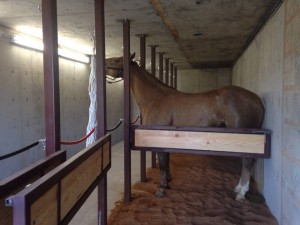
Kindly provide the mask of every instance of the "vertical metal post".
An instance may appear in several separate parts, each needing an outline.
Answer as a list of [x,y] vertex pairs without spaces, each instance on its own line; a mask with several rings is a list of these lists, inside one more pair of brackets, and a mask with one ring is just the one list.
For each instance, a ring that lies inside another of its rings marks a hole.
[[177,89],[177,71],[178,67],[176,66],[174,66],[174,88]]
[[[144,34],[137,34],[139,35],[135,35],[140,38],[140,67],[145,70],[146,66],[146,50],[145,45],[146,47],[146,35]],[[140,170],[141,182],[146,182],[146,152],[144,151],[140,151]],[[142,123],[142,116],[140,119]]]
[[[106,131],[106,86],[105,63],[105,31],[104,4],[104,0],[94,0],[95,16],[95,29],[96,51],[96,76],[97,98],[97,113],[96,111],[97,122],[96,135],[97,139],[105,135]],[[105,175],[100,181],[98,185],[98,225],[107,225],[107,176]]]
[[163,83],[163,56],[164,52],[159,52],[159,78]]
[[[157,45],[149,45],[149,46],[151,49],[151,73],[155,78],[156,74],[156,49]],[[151,158],[152,164],[152,168],[155,168],[156,166],[156,153],[152,151],[152,160]]]
[[149,46],[151,49],[151,73],[155,78],[156,74],[156,49],[157,45],[149,45]]
[[44,73],[44,84],[45,106],[45,126],[46,148],[46,156],[50,155],[56,151],[60,150],[60,109],[59,86],[59,75],[58,52],[57,22],[57,4],[56,0],[42,0],[42,6],[43,8],[42,13],[43,33],[44,51],[43,55]]
[[124,56],[123,61],[123,67],[124,89],[124,168],[125,173],[124,178],[124,186],[125,184],[124,191],[124,196],[125,202],[131,201],[131,157],[130,142],[129,144],[130,138],[130,121],[131,115],[130,92],[130,21],[126,19],[123,22],[123,52]]
[[169,85],[169,58],[165,58],[165,84],[168,85]]
[[96,59],[96,63],[97,97],[97,137],[99,138],[105,135],[106,133],[106,86],[105,63],[105,32],[104,25],[105,21],[104,16],[104,0],[95,0],[95,22],[96,54],[97,52]]
[[170,86],[173,87],[174,87],[174,83],[172,82],[174,82],[173,78],[174,74],[174,64],[172,63],[170,63]]
[[138,34],[135,36],[139,37],[140,41],[140,67],[143,69],[147,68],[146,67],[146,34]]

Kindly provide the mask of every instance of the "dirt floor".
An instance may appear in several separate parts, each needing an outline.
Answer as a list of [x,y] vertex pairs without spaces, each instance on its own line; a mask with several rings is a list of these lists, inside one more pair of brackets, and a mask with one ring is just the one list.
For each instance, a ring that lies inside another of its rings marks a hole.
[[132,188],[133,201],[129,203],[125,203],[121,199],[116,205],[109,218],[109,225],[213,225],[279,225],[276,221],[265,204],[263,197],[258,194],[254,182],[251,183],[250,191],[247,195],[248,199],[242,202],[235,201],[235,197],[234,188],[238,181],[241,169],[241,160],[237,158],[225,157],[218,157],[191,155],[175,154],[171,154],[171,166],[172,180],[166,197],[159,199],[155,197],[159,181],[159,169],[149,169],[147,175],[148,183],[137,183]]

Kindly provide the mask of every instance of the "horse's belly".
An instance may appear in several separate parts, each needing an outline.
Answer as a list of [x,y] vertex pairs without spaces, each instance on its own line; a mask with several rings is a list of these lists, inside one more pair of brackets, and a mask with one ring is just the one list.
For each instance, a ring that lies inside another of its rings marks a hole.
[[180,121],[173,121],[175,122],[171,125],[177,126],[181,126],[198,127],[217,127],[224,126],[224,123],[221,121],[212,121],[203,119],[202,121],[201,119],[194,121],[196,120],[191,120],[187,119],[183,121],[179,120]]

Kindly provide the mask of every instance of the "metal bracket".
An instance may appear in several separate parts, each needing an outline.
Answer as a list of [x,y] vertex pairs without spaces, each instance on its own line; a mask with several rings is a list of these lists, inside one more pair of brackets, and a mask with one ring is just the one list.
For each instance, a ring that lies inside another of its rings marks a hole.
[[13,196],[11,196],[5,199],[5,206],[10,207],[14,206],[13,205]]

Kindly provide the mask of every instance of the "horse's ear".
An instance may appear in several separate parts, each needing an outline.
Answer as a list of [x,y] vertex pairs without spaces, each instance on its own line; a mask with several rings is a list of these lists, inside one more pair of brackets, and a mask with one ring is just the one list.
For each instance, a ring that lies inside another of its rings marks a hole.
[[136,52],[132,53],[130,57],[131,61],[135,58],[135,53]]

